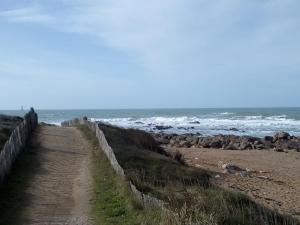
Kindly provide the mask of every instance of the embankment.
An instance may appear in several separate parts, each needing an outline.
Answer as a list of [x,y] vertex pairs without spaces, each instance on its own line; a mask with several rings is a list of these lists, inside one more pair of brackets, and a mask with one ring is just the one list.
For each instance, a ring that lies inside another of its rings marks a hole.
[[18,156],[20,152],[24,149],[27,143],[30,138],[32,133],[37,126],[38,124],[38,117],[33,108],[24,116],[24,119],[12,132],[9,138],[4,145],[4,146],[0,153],[0,183],[3,183],[2,182],[5,177],[10,171],[12,165],[15,160]]

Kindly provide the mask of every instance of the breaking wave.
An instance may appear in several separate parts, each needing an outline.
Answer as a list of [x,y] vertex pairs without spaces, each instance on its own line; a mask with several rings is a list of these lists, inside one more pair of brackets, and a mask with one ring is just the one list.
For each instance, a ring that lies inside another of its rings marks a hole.
[[286,115],[272,116],[265,117],[260,115],[256,116],[230,116],[234,114],[223,114],[227,117],[218,116],[222,114],[217,114],[219,115],[197,117],[197,116],[190,117],[186,116],[178,117],[155,117],[133,118],[132,117],[107,119],[108,118],[95,118],[92,120],[100,121],[123,127],[128,128],[136,128],[156,132],[160,132],[162,129],[164,132],[175,133],[199,133],[203,135],[229,134],[259,136],[272,135],[276,132],[281,131],[289,132],[294,135],[300,135],[300,121],[286,117]]

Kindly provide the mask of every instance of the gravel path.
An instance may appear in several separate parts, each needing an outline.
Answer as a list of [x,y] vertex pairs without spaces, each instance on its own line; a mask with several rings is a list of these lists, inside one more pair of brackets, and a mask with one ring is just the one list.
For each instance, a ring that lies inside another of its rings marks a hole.
[[30,201],[24,209],[25,213],[24,224],[33,225],[81,225],[92,224],[89,220],[89,216],[91,196],[91,179],[89,167],[90,163],[89,145],[81,135],[80,131],[75,128],[67,128],[46,126],[42,126],[39,131],[37,137],[36,149],[35,153],[41,165],[33,176],[32,181],[25,193],[30,197]]

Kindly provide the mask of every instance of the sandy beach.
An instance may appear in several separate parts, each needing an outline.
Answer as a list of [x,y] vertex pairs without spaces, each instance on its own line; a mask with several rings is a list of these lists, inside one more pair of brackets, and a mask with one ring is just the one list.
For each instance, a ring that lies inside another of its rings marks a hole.
[[[179,151],[182,155],[184,160],[188,165],[209,170],[214,172],[214,183],[221,186],[245,193],[252,198],[270,208],[298,217],[300,217],[300,153],[295,151],[283,152],[277,152],[270,150],[250,150],[246,151],[197,148],[174,148],[168,147],[167,150],[172,153]],[[232,174],[228,173],[224,173],[224,169],[221,167],[225,164],[235,165],[250,172],[245,174],[237,173]]]

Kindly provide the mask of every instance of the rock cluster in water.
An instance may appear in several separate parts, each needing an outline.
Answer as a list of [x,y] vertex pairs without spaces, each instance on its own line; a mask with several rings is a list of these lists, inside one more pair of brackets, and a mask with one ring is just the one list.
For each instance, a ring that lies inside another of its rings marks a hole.
[[300,137],[292,136],[285,132],[281,132],[271,136],[267,136],[263,138],[260,138],[248,136],[222,135],[210,136],[200,136],[197,134],[186,134],[182,135],[172,134],[159,133],[153,134],[155,138],[159,143],[163,145],[167,145],[171,147],[177,147],[188,148],[192,147],[207,148],[212,148],[230,150],[234,150],[269,149],[273,149],[277,151],[291,150],[295,150],[300,151]]

